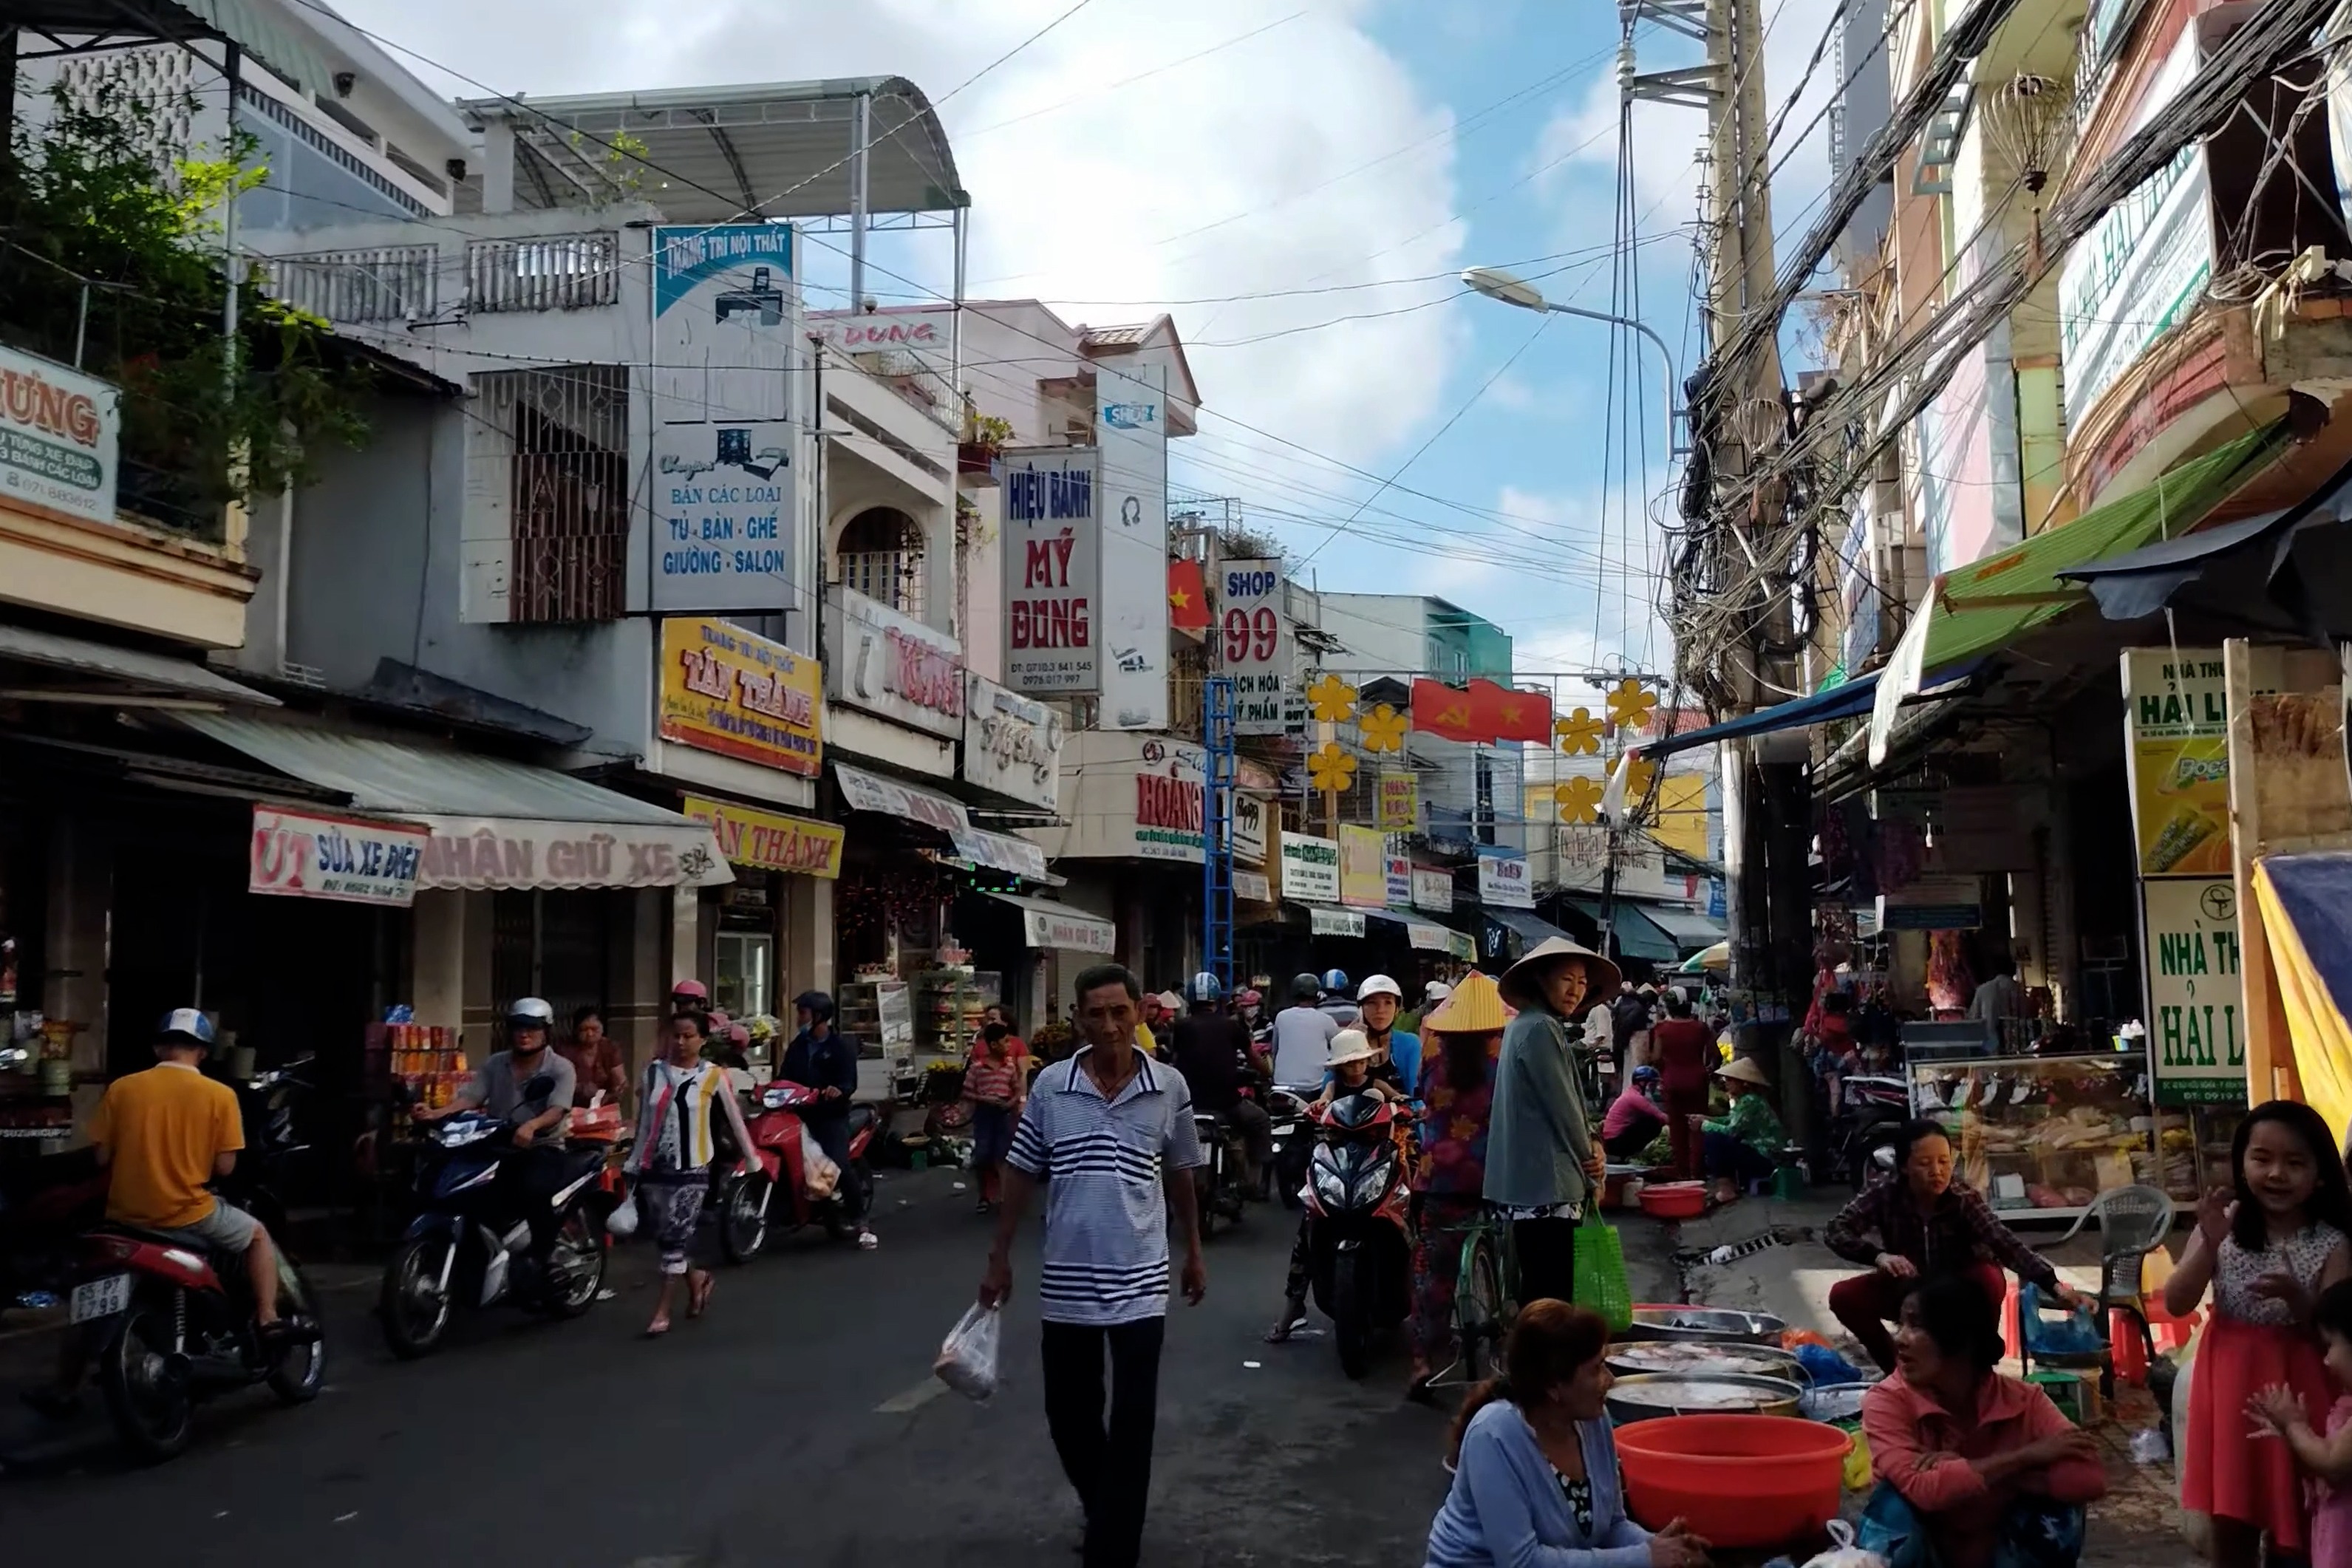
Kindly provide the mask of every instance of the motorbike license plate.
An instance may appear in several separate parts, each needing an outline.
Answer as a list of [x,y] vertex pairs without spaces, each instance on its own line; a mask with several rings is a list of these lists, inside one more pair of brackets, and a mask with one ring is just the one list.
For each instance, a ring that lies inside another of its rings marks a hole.
[[118,1314],[128,1307],[131,1291],[131,1276],[125,1273],[88,1281],[76,1287],[70,1296],[70,1321],[77,1324]]
[[1272,1131],[1276,1138],[1286,1138],[1296,1133],[1297,1130],[1297,1124],[1282,1124],[1275,1127]]

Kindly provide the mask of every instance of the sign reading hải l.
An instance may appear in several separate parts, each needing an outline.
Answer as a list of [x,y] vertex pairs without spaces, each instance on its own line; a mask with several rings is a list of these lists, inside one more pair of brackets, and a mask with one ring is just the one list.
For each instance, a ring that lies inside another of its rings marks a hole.
[[2149,1010],[2147,1046],[2159,1103],[2242,1101],[2246,1093],[2243,996],[2234,883],[2227,877],[2208,879],[2149,879],[2141,883]]
[[2228,721],[2222,658],[2220,649],[2159,647],[2125,650],[2122,658],[2126,732],[2126,756],[2141,877],[2227,876],[2232,868],[2229,795]]

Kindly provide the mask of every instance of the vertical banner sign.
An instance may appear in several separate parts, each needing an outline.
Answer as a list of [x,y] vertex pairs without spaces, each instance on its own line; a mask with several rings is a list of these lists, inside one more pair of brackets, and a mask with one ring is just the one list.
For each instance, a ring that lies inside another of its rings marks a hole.
[[2227,877],[2208,879],[2155,878],[2142,883],[2149,1010],[2147,1042],[2158,1103],[2242,1102],[2246,1092],[2242,978],[2240,966],[2234,883]]
[[2122,656],[2127,765],[2139,873],[2143,877],[2227,877],[2231,873],[2226,704],[2221,657],[2219,649],[2126,649]]
[[1100,457],[1097,498],[1101,521],[1101,586],[1098,618],[1102,649],[1100,728],[1107,730],[1164,730],[1169,724],[1166,477],[1167,473],[1165,369],[1139,366],[1131,372],[1097,366],[1097,443]]
[[1379,775],[1376,824],[1382,831],[1411,832],[1418,828],[1418,776],[1410,771],[1384,771]]
[[803,609],[796,583],[799,535],[789,381],[802,317],[792,226],[776,223],[654,227],[652,466],[653,535],[646,551],[650,608],[656,613]]
[[1233,678],[1234,691],[1234,732],[1240,735],[1276,735],[1285,733],[1287,704],[1285,691],[1293,665],[1291,631],[1284,611],[1286,596],[1280,560],[1230,561],[1221,569],[1218,584],[1218,630],[1222,672]]
[[1413,903],[1413,875],[1412,863],[1408,856],[1391,853],[1385,858],[1385,905],[1391,910],[1404,910],[1412,908]]
[[1339,901],[1350,907],[1381,909],[1387,907],[1386,840],[1377,830],[1355,825],[1342,825],[1338,828],[1339,853]]
[[1010,450],[1003,454],[1003,534],[1001,549],[1008,620],[1003,668],[1006,689],[1030,696],[1090,694],[1101,690],[1101,639],[1102,541],[1097,500],[1098,453],[1093,448],[1055,447]]

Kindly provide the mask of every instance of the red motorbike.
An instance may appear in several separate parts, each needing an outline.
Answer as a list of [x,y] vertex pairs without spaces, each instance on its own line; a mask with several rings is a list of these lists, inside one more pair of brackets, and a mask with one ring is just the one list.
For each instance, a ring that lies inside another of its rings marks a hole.
[[[778,1079],[747,1097],[746,1119],[753,1145],[732,1166],[716,1175],[710,1203],[719,1214],[721,1247],[730,1262],[746,1263],[758,1255],[776,1229],[790,1233],[820,1222],[835,1240],[849,1239],[857,1233],[853,1215],[869,1210],[874,1181],[868,1153],[880,1121],[872,1107],[855,1104],[848,1112],[849,1161],[828,1194],[814,1200],[807,1196],[803,1149],[814,1147],[813,1140],[804,1143],[803,1113],[820,1100],[816,1089]],[[780,1209],[775,1201],[780,1189],[785,1201]]]
[[1407,1215],[1409,1200],[1401,1112],[1394,1103],[1378,1095],[1341,1094],[1319,1112],[1305,1189],[1310,1228],[1310,1281],[1317,1305],[1331,1319],[1343,1373],[1351,1379],[1363,1377],[1379,1338],[1404,1320],[1410,1308],[1411,1246]]

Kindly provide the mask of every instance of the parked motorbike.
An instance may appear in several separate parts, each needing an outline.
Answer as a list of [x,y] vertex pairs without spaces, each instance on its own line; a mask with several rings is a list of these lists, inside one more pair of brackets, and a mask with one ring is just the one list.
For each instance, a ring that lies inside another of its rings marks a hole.
[[1276,1087],[1265,1090],[1265,1103],[1272,1130],[1272,1154],[1262,1178],[1269,1186],[1268,1197],[1278,1194],[1284,1207],[1298,1209],[1314,1142],[1314,1129],[1308,1107],[1310,1097],[1292,1089]]
[[1407,1226],[1408,1189],[1397,1134],[1400,1112],[1394,1103],[1376,1095],[1358,1094],[1338,1097],[1320,1112],[1306,1188],[1311,1228],[1310,1279],[1317,1305],[1331,1320],[1342,1369],[1350,1379],[1364,1376],[1377,1339],[1404,1320],[1410,1307],[1410,1247]]
[[[874,1181],[868,1152],[880,1122],[872,1107],[855,1104],[848,1112],[849,1166],[839,1173],[834,1192],[820,1200],[809,1199],[804,1173],[803,1114],[820,1101],[817,1090],[786,1079],[775,1079],[760,1089],[746,1115],[753,1146],[730,1167],[715,1173],[709,1205],[719,1215],[721,1249],[731,1263],[746,1263],[758,1255],[779,1226],[787,1233],[821,1222],[833,1240],[847,1239],[857,1234],[849,1201],[855,1199],[856,1214],[870,1212]],[[775,1201],[780,1189],[786,1199],[781,1207]]]
[[1246,1163],[1241,1133],[1215,1113],[1194,1111],[1195,1134],[1207,1162],[1193,1173],[1199,1232],[1203,1240],[1212,1235],[1220,1217],[1234,1224],[1241,1220],[1246,1202],[1259,1195],[1268,1176],[1262,1172],[1254,1184],[1244,1185],[1242,1175]]
[[0,1321],[11,1307],[47,1306],[69,1289],[84,1235],[103,1218],[108,1174],[97,1164],[95,1150],[85,1149],[0,1165]]
[[250,1214],[270,1233],[278,1263],[280,1330],[265,1337],[256,1321],[250,1282],[242,1258],[171,1235],[106,1222],[87,1235],[68,1303],[70,1331],[83,1334],[110,1417],[125,1446],[144,1461],[158,1462],[177,1456],[189,1442],[196,1401],[225,1391],[264,1384],[286,1405],[308,1403],[322,1387],[327,1351],[315,1294],[292,1256],[287,1218],[277,1191],[288,1163],[308,1147],[296,1134],[293,1110],[297,1094],[310,1087],[298,1076],[306,1056],[286,1068],[261,1073],[238,1087],[247,1146],[230,1176],[215,1184],[223,1197]]
[[1861,1074],[1841,1078],[1841,1106],[1831,1126],[1830,1147],[1835,1168],[1848,1179],[1856,1193],[1894,1173],[1893,1150],[1901,1126],[1910,1116],[1908,1086],[1897,1076]]
[[[379,1315],[388,1347],[402,1359],[415,1359],[438,1349],[457,1307],[515,1303],[562,1319],[577,1318],[590,1310],[602,1288],[607,1259],[604,1227],[589,1201],[605,1161],[603,1147],[560,1151],[566,1166],[551,1196],[528,1195],[508,1168],[517,1154],[510,1122],[478,1110],[464,1110],[429,1126],[432,1152],[420,1163],[416,1181],[422,1209],[387,1261],[379,1299]],[[530,1206],[544,1203],[553,1229],[543,1262],[534,1256]]]

